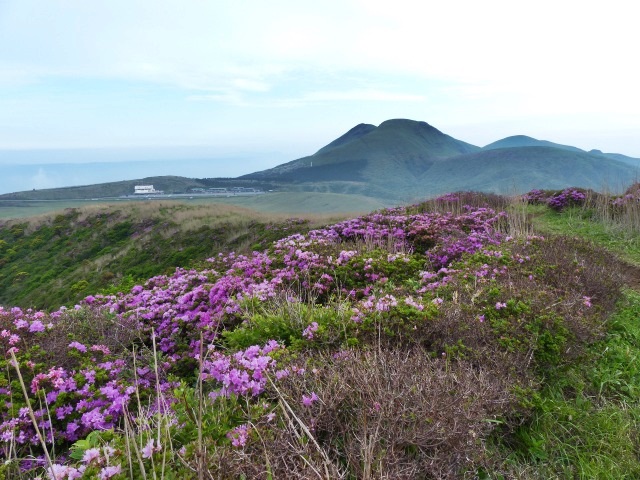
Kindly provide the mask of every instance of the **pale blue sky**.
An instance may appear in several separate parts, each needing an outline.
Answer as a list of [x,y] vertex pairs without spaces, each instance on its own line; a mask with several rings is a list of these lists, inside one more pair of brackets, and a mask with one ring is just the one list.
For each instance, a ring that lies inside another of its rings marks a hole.
[[[594,148],[640,157],[640,68],[637,59],[637,17],[634,2],[514,1],[240,0],[0,0],[0,150],[66,148],[203,146],[219,157],[260,155],[266,167],[312,153],[360,122],[377,124],[392,117],[422,120],[457,138],[481,146],[509,135],[522,134],[588,149]],[[236,161],[237,175],[256,170],[256,165]]]

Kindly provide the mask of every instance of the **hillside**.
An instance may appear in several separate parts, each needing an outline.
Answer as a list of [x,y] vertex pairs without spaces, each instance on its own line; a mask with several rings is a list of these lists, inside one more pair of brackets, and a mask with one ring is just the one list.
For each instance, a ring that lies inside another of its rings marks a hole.
[[[75,308],[46,311],[0,307],[0,439],[0,472],[5,479],[47,477],[59,479],[243,478],[358,479],[387,478],[481,479],[598,478],[614,480],[640,477],[636,440],[640,424],[640,327],[640,295],[627,288],[637,286],[637,271],[612,253],[565,230],[561,236],[539,235],[538,220],[570,225],[580,218],[598,228],[619,223],[603,237],[618,237],[640,231],[638,186],[618,198],[572,189],[561,192],[533,191],[518,199],[466,192],[453,194],[411,206],[381,211],[299,232],[294,221],[278,226],[276,239],[258,252],[217,254],[193,268],[158,275],[116,293],[87,295]],[[113,226],[109,230],[118,234],[127,229]]]
[[385,205],[405,203],[449,191],[468,190],[503,193],[507,188],[519,193],[531,188],[563,188],[576,185],[589,188],[619,188],[636,180],[640,174],[640,160],[618,154],[603,153],[597,149],[587,152],[577,148],[520,135],[506,138],[481,148],[451,137],[425,122],[394,118],[378,125],[359,124],[311,155],[268,169],[233,178],[212,178],[190,179],[179,177],[159,177],[82,187],[3,194],[0,199],[44,199],[112,197],[131,193],[135,184],[152,184],[168,193],[184,193],[195,187],[253,187],[264,191],[329,193],[367,197]]
[[528,191],[534,188],[561,189],[574,185],[597,190],[607,189],[616,192],[623,186],[628,185],[638,172],[631,166],[579,151],[572,151],[546,146],[504,148],[484,151],[452,158],[447,161],[434,165],[428,174],[432,194],[440,194],[447,191],[470,190],[510,194]]
[[247,175],[240,178],[273,182],[283,189],[335,191],[357,193],[391,201],[414,200],[451,191],[466,190],[507,193],[522,192],[532,188],[563,188],[573,185],[599,189],[605,186],[614,189],[631,182],[639,174],[632,161],[622,162],[620,157],[599,152],[585,152],[577,148],[534,139],[523,135],[510,137],[480,148],[455,139],[425,123],[408,120],[389,120],[378,127],[362,124],[357,126],[313,155],[296,160],[268,170]]
[[557,148],[574,152],[584,152],[584,151],[576,147],[569,146],[555,143],[543,140],[539,140],[525,135],[517,135],[515,136],[510,136],[487,145],[481,149],[486,150],[491,150],[505,148],[532,147],[548,147]]
[[491,150],[507,148],[530,147],[550,147],[577,153],[582,153],[587,154],[593,157],[603,157],[609,159],[618,161],[632,166],[638,168],[640,167],[640,159],[626,156],[621,154],[613,153],[603,153],[602,151],[595,149],[587,151],[571,146],[559,144],[522,135],[518,135],[502,139],[485,146],[482,150]]
[[161,190],[168,194],[186,192],[192,188],[201,188],[206,186],[200,180],[176,176],[162,176],[158,177],[148,177],[144,178],[82,186],[25,191],[0,195],[0,199],[5,200],[60,200],[116,197],[133,194],[135,185],[154,185],[155,190]]
[[238,206],[217,204],[189,205],[173,202],[160,201],[147,203],[123,203],[71,208],[57,214],[0,222],[0,305],[13,305],[25,307],[50,308],[77,302],[88,294],[105,288],[126,287],[153,276],[174,271],[176,267],[187,267],[229,249],[244,252],[266,248],[272,240],[297,231],[304,231],[317,223],[326,221],[326,217],[310,217],[289,222],[284,215],[267,215]]

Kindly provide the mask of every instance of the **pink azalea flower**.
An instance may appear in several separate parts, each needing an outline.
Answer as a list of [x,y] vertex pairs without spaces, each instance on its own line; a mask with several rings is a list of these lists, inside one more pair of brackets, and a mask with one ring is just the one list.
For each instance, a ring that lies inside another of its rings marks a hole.
[[85,451],[83,456],[82,461],[86,463],[90,463],[95,460],[100,458],[100,450],[97,448],[92,448]]
[[311,392],[310,396],[304,395],[302,397],[302,404],[306,407],[310,407],[315,402],[319,400],[319,398],[315,392]]
[[99,476],[100,480],[105,480],[111,478],[116,475],[120,473],[121,473],[121,467],[120,465],[116,465],[114,466],[109,466],[105,467],[100,471]]

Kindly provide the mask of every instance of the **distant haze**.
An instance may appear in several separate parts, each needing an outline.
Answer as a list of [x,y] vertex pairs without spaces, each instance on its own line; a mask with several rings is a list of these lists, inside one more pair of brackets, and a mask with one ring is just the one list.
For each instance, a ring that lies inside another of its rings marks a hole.
[[0,194],[20,191],[86,185],[156,176],[173,175],[194,178],[223,177],[235,177],[278,164],[290,159],[281,154],[243,155],[214,157],[206,148],[192,148],[190,149],[166,149],[162,150],[127,149],[33,150],[11,151],[0,151]]

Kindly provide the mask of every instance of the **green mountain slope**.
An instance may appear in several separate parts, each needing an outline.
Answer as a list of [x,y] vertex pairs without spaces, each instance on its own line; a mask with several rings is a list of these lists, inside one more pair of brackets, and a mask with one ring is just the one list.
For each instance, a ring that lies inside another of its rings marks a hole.
[[510,136],[492,143],[483,147],[483,150],[489,150],[506,148],[527,147],[551,147],[576,152],[584,152],[584,151],[576,147],[554,143],[546,140],[540,140],[524,135],[517,135],[515,136]]
[[377,183],[380,178],[396,184],[399,176],[415,176],[429,169],[433,162],[462,154],[480,150],[479,148],[448,136],[426,123],[401,119],[385,121],[378,127],[367,125],[360,125],[351,130],[313,155],[292,161],[271,169],[246,175],[240,178],[290,182],[329,181],[333,180]]
[[482,148],[484,150],[491,150],[507,148],[526,147],[551,147],[574,152],[587,153],[590,155],[599,156],[618,161],[631,165],[635,167],[640,167],[640,159],[631,157],[616,153],[603,153],[602,151],[595,149],[587,151],[572,146],[560,144],[544,140],[540,140],[524,135],[518,135],[505,138],[489,144]]
[[427,174],[429,181],[422,194],[440,194],[448,191],[467,190],[476,190],[500,193],[519,193],[536,188],[549,189],[559,189],[571,186],[577,186],[599,190],[617,190],[628,185],[637,173],[637,169],[602,156],[596,156],[583,152],[574,152],[552,147],[522,147],[491,150],[456,157],[435,165]]
[[578,148],[537,139],[522,135],[508,137],[481,148],[456,139],[423,122],[404,119],[392,119],[378,125],[359,124],[312,155],[233,179],[227,178],[188,179],[180,177],[159,177],[98,185],[4,195],[0,199],[74,199],[124,195],[132,193],[134,184],[148,183],[169,193],[183,193],[194,187],[254,187],[265,191],[304,192],[357,195],[371,198],[386,205],[420,199],[430,195],[461,189],[500,192],[521,192],[531,188],[560,188],[575,186],[599,189],[605,187],[618,190],[636,181],[640,170],[640,160],[618,154],[610,154],[595,150],[587,152]]
[[637,168],[640,168],[640,158],[635,158],[620,154],[616,153],[603,153],[599,151],[593,151],[593,150],[588,153],[603,155],[608,158],[622,162],[628,164]]

